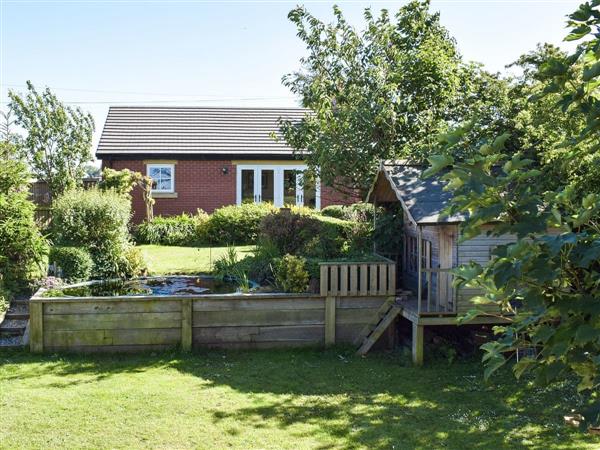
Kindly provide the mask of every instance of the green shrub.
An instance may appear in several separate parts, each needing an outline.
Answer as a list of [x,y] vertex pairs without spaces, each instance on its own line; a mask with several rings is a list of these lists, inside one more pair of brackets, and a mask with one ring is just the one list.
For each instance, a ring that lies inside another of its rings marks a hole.
[[256,242],[259,232],[262,219],[276,210],[272,205],[264,203],[260,204],[249,203],[247,204],[227,206],[215,210],[208,221],[206,229],[207,235],[210,243],[223,245],[236,244],[250,244]]
[[94,263],[90,254],[85,248],[77,247],[52,247],[50,251],[49,262],[56,265],[62,271],[62,278],[68,281],[73,282],[85,281],[89,279],[92,273]]
[[262,220],[260,237],[262,241],[269,241],[278,249],[280,254],[294,254],[309,257],[322,257],[326,258],[336,257],[342,254],[347,246],[347,238],[352,227],[352,223],[330,217],[325,217],[317,214],[305,215],[287,211],[280,211],[267,216]]
[[307,291],[309,283],[309,274],[306,268],[306,260],[300,257],[287,254],[275,261],[275,280],[277,287],[285,292],[300,293]]
[[116,170],[109,168],[104,168],[102,172],[102,179],[98,184],[99,189],[104,191],[109,190],[113,190],[122,195],[129,195],[135,186],[137,177],[135,172],[128,169]]
[[364,223],[373,223],[375,213],[378,216],[384,213],[385,211],[383,207],[379,207],[375,208],[374,204],[363,202],[359,202],[349,205],[346,209],[346,215],[345,219],[348,220]]
[[385,253],[400,253],[402,246],[402,233],[398,231],[402,229],[403,214],[401,207],[397,205],[386,207],[376,207],[369,203],[360,202],[348,206],[340,205],[333,205],[322,209],[322,215],[340,218],[357,224],[350,231],[348,238],[348,253],[356,255],[373,252],[373,247]]
[[140,244],[172,245],[177,246],[192,246],[199,245],[206,242],[207,238],[207,224],[210,217],[203,211],[199,209],[197,214],[193,216],[187,214],[183,214],[176,216],[164,217],[158,216],[149,222],[144,222],[136,227],[135,234],[136,242]]
[[[373,217],[376,210],[373,204],[364,202],[360,202],[349,205],[333,205],[323,208],[321,212],[322,215],[335,218],[359,222],[373,222]],[[384,209],[378,206],[377,210],[377,214],[383,213]]]
[[288,209],[293,213],[303,215],[313,216],[317,216],[321,213],[313,208],[312,208],[305,206],[290,205]]
[[126,278],[136,277],[147,273],[147,265],[142,253],[140,249],[133,246],[129,246],[123,255],[123,259],[121,264],[121,268],[122,276]]
[[398,254],[402,253],[402,239],[403,233],[401,232],[403,225],[403,212],[402,208],[398,203],[380,211],[377,216],[375,226],[372,232],[376,250],[381,253]]
[[323,260],[319,258],[306,258],[305,261],[306,259],[305,267],[309,275],[309,279],[320,279],[320,263],[324,261]]
[[240,261],[235,247],[229,246],[225,254],[224,254],[215,261],[213,272],[215,276],[221,279],[232,279],[236,281],[242,292],[246,292],[250,290],[251,286],[247,261],[246,259]]
[[55,243],[60,246],[74,246],[86,248],[90,253],[94,262],[94,277],[106,278],[130,276],[131,270],[127,255],[132,245],[129,240],[128,225],[131,214],[131,205],[129,199],[111,190],[105,191],[94,189],[69,191],[56,199],[53,205],[53,221],[52,226]]
[[2,313],[8,309],[10,303],[11,297],[11,296],[10,292],[6,289],[5,288],[3,282],[2,276],[0,273],[0,313]]
[[47,244],[45,239],[41,234],[35,222],[35,206],[28,198],[27,184],[30,176],[25,165],[19,162],[8,159],[0,163],[0,276],[3,281],[4,289],[14,292],[21,291],[29,286],[29,282],[45,274],[44,259],[47,252]]
[[347,213],[346,211],[347,207],[343,205],[331,205],[326,207],[321,210],[321,214],[324,216],[331,217],[339,219],[347,219]]
[[262,285],[274,283],[273,264],[274,260],[282,256],[282,255],[278,248],[270,241],[260,241],[254,249],[251,255],[246,256],[246,257],[237,263],[242,266],[252,280]]
[[69,191],[55,200],[53,207],[53,233],[56,243],[63,245],[85,246],[93,248],[102,246],[104,241],[128,242],[128,223],[131,216],[131,205],[127,199],[113,191],[102,191],[94,189],[76,190]]
[[213,272],[216,277],[222,279],[233,276],[233,273],[238,262],[238,256],[236,248],[232,246],[228,246],[226,252],[216,259],[213,264]]

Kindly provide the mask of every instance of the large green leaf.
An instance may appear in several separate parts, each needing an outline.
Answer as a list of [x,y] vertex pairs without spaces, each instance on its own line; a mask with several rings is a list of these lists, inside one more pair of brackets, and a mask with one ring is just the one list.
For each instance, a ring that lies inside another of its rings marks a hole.
[[537,361],[530,357],[524,357],[519,360],[515,365],[513,369],[514,373],[517,378],[521,378],[522,375],[530,369],[536,365]]
[[454,158],[449,155],[434,155],[428,158],[429,163],[430,161],[430,166],[427,170],[423,172],[423,178],[427,178],[432,176],[438,173],[442,170],[446,168],[454,162]]
[[593,11],[589,3],[582,3],[576,11],[569,15],[569,18],[575,21],[582,22],[587,21],[592,15]]
[[482,311],[476,309],[472,309],[467,311],[464,315],[458,317],[457,320],[457,324],[461,325],[467,323],[471,321],[482,314]]
[[584,268],[589,268],[590,265],[595,262],[600,261],[600,239],[590,242],[584,242],[576,246],[576,247],[571,254],[573,262],[577,267]]
[[489,379],[492,374],[500,368],[506,363],[506,359],[502,354],[498,353],[492,353],[486,362],[485,367],[484,373],[484,377],[486,380]]
[[483,272],[483,268],[479,265],[473,262],[469,265],[464,265],[457,268],[452,271],[457,277],[465,282],[468,282],[476,278]]
[[600,62],[597,62],[591,66],[585,68],[583,72],[583,80],[588,81],[600,75]]
[[576,330],[574,342],[577,344],[585,344],[591,341],[594,341],[600,337],[600,330],[588,324],[583,324]]
[[565,39],[565,41],[571,41],[578,40],[582,38],[591,32],[591,28],[590,27],[586,25],[582,25],[572,30],[572,31]]
[[532,335],[532,341],[538,343],[546,343],[554,334],[556,330],[552,327],[547,325],[543,325],[537,329]]

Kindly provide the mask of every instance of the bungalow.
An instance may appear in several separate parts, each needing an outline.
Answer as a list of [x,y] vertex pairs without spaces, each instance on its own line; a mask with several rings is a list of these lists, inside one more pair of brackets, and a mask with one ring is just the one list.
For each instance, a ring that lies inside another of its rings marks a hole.
[[[309,110],[301,108],[233,108],[211,107],[110,107],[95,156],[102,161],[102,166],[119,170],[128,169],[147,174],[155,180],[153,196],[156,200],[154,210],[156,215],[171,215],[195,212],[199,207],[209,213],[222,206],[250,202],[272,202],[276,207],[290,204],[307,206],[319,209],[328,205],[349,203],[356,201],[305,175],[307,166],[281,137],[278,123],[281,118],[299,122]],[[133,205],[135,222],[143,221],[145,208],[140,192],[134,192]]]

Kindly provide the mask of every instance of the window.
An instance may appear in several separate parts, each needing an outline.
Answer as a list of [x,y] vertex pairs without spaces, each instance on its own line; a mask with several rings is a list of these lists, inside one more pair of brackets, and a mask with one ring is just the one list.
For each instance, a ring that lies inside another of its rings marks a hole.
[[406,267],[407,271],[412,272],[418,272],[418,267],[417,238],[413,236],[406,236],[405,243],[405,255]]
[[151,177],[153,181],[153,187],[152,191],[158,193],[174,193],[174,164],[147,164],[147,175]]
[[[406,236],[405,241],[405,266],[407,271],[412,272],[416,272],[419,270],[418,251],[418,238],[413,236]],[[431,242],[422,238],[421,243],[421,268],[431,268],[432,261],[431,246]]]
[[422,239],[421,254],[421,267],[428,269],[432,268],[432,262],[431,241],[424,239]]

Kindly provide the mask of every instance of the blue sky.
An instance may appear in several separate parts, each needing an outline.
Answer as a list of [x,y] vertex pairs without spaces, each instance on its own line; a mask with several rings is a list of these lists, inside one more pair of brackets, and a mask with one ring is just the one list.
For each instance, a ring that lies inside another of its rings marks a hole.
[[[109,104],[167,104],[245,106],[288,106],[298,103],[281,83],[281,76],[299,67],[299,59],[305,52],[286,16],[290,9],[300,2],[321,19],[330,19],[332,2],[316,1],[297,2],[275,1],[136,1],[100,0],[60,1],[0,0],[1,17],[0,22],[0,107],[6,107],[7,89],[22,90],[28,78],[38,87],[49,86],[66,102],[72,102],[93,114],[96,121],[96,141],[103,124]],[[442,21],[456,39],[460,50],[466,59],[480,61],[491,71],[500,71],[521,54],[534,48],[539,41],[563,45],[565,15],[574,10],[581,1],[523,0],[433,0],[432,9],[441,11]],[[348,20],[360,28],[364,8],[397,10],[406,1],[338,1]]]

